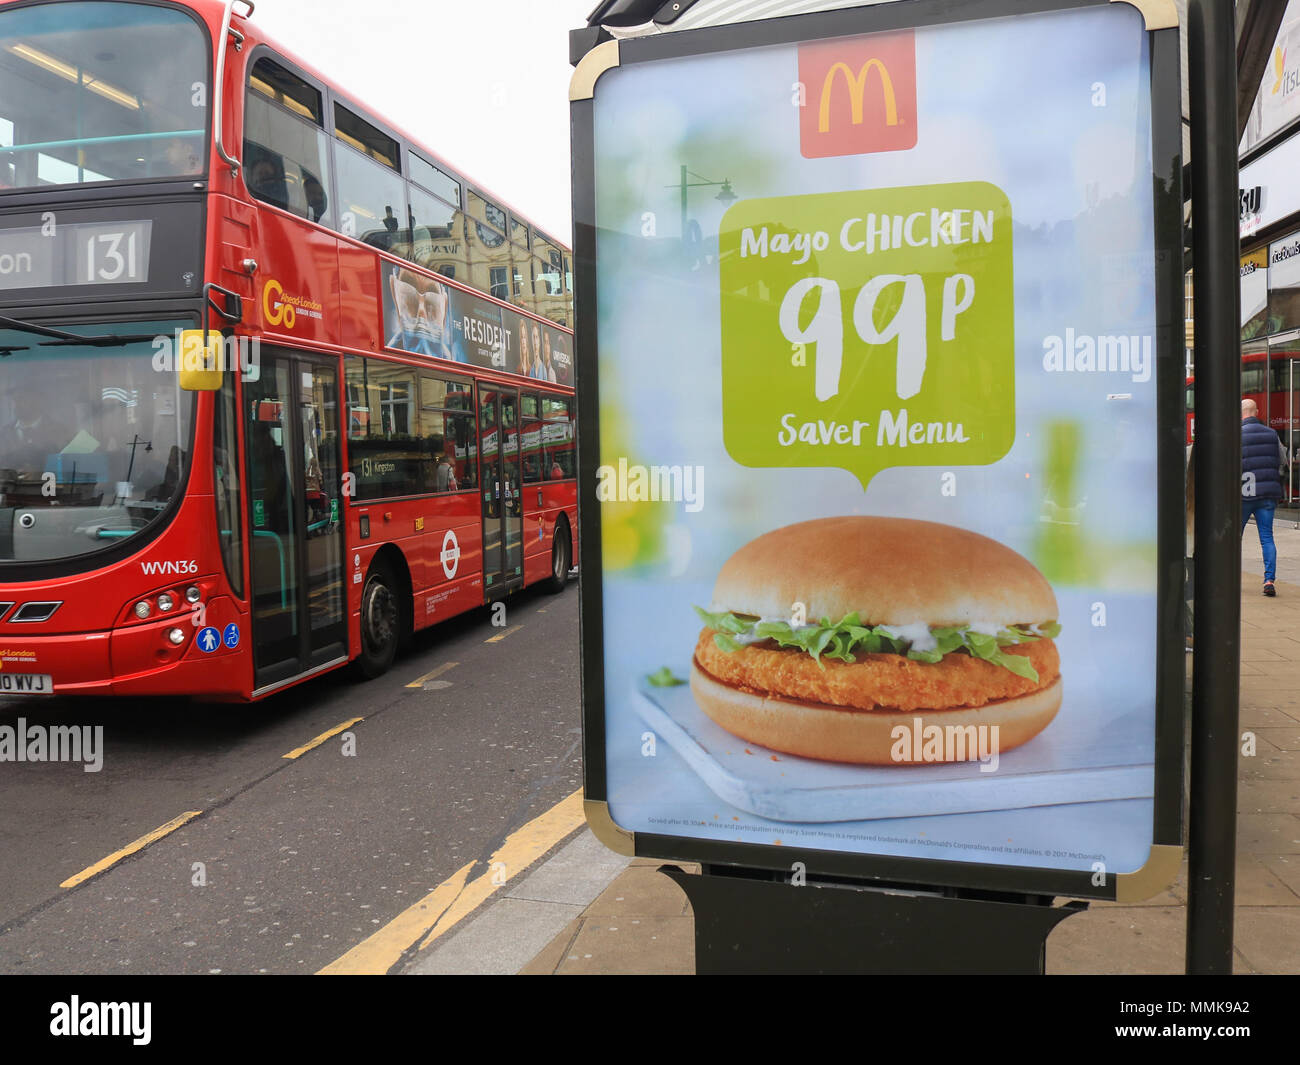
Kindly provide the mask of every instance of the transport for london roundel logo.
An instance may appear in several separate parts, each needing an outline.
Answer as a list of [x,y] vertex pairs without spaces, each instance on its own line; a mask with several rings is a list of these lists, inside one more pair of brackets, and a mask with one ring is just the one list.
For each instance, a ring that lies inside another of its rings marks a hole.
[[804,158],[819,158],[911,149],[918,143],[915,39],[913,30],[835,39],[800,45],[798,51],[798,75],[801,88],[800,145]]
[[453,530],[449,529],[444,536],[440,556],[440,560],[445,576],[449,579],[454,578],[457,573],[461,552],[458,540]]

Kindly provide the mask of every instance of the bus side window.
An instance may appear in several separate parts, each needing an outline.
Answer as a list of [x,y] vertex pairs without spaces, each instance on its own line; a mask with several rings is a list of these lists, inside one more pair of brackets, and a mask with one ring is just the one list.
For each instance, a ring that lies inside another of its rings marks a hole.
[[419,494],[430,490],[434,482],[432,461],[419,435],[417,401],[418,378],[411,367],[355,356],[345,358],[345,378],[349,400],[348,427],[350,473],[354,474],[356,498],[363,500]]
[[1241,389],[1243,395],[1263,392],[1265,385],[1265,370],[1262,364],[1243,367],[1241,377]]
[[508,302],[510,298],[511,261],[512,251],[506,236],[507,216],[505,210],[469,189],[466,196],[468,221],[466,226],[469,276],[470,284],[500,300]]
[[549,481],[576,477],[575,453],[576,449],[575,426],[572,420],[572,400],[568,397],[542,395],[543,416],[545,420],[543,431],[545,476]]
[[463,215],[459,210],[414,185],[408,185],[410,245],[406,257],[421,266],[448,277],[464,276],[466,262],[463,247]]
[[[1278,350],[1270,353],[1270,391],[1274,393],[1284,393],[1290,390],[1292,386],[1292,365],[1295,353]],[[1297,374],[1296,385],[1300,391],[1300,374]]]
[[532,310],[535,305],[535,297],[532,291],[532,267],[529,249],[531,242],[529,227],[525,221],[512,214],[510,218],[511,261],[509,302]]
[[322,128],[321,92],[266,56],[258,60],[250,76],[245,110],[244,159],[244,182],[251,196],[313,222],[330,224],[328,153],[328,140]]
[[547,479],[543,461],[542,435],[539,399],[538,394],[524,393],[521,397],[523,423],[521,440],[523,465],[522,478],[524,483],[540,482]]
[[441,493],[476,488],[476,453],[473,418],[468,411],[470,388],[469,383],[423,374],[420,380],[420,431],[430,466],[428,490]]
[[346,235],[409,259],[411,254],[407,185],[400,175],[398,144],[393,138],[336,102],[334,106],[335,124],[334,156],[338,183],[339,209],[338,228]]
[[434,416],[442,423],[442,431],[439,443],[440,449],[435,458],[437,464],[435,490],[440,492],[464,490],[476,487],[476,472],[473,419],[467,414],[449,411],[437,411]]

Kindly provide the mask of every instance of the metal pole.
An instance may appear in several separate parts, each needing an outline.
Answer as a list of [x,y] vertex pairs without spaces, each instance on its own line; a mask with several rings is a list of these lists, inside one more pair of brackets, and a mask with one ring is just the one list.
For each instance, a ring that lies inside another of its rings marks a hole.
[[1194,331],[1198,421],[1195,479],[1195,643],[1192,721],[1189,836],[1190,859],[1186,967],[1189,975],[1232,972],[1237,793],[1237,758],[1240,633],[1240,365],[1236,127],[1236,78],[1234,10],[1232,0],[1190,0],[1188,7],[1188,64],[1195,285]]

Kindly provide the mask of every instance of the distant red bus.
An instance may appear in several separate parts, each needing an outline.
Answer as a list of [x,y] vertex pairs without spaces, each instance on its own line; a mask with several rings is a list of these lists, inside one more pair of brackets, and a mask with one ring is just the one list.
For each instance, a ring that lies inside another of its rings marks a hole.
[[[1266,351],[1247,351],[1242,354],[1241,379],[1241,399],[1254,399],[1260,414],[1260,418],[1276,431],[1291,457],[1291,483],[1288,489],[1288,500],[1300,496],[1300,464],[1297,453],[1300,449],[1300,344],[1293,342],[1284,344],[1275,344]],[[1185,383],[1186,443],[1192,443],[1195,432],[1195,376],[1188,376]]]
[[0,3],[0,694],[186,695],[221,701],[251,701],[350,662],[367,677],[383,672],[410,633],[540,581],[561,589],[576,558],[576,441],[569,249],[257,32],[250,2],[23,2]]
[[[1278,432],[1285,444],[1294,429],[1300,436],[1300,345],[1274,346],[1267,352],[1247,352],[1242,355],[1241,380],[1241,399],[1254,399],[1263,419]],[[1194,409],[1195,377],[1190,375],[1185,381],[1186,443],[1193,442],[1195,424]]]

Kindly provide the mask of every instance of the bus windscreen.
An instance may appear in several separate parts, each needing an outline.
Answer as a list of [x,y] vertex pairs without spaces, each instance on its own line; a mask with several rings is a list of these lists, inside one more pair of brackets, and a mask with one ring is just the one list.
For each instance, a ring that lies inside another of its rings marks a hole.
[[0,11],[0,189],[200,175],[205,168],[209,86],[208,44],[198,22],[182,11],[144,4],[113,2],[41,3]]
[[[0,328],[0,487],[0,565],[65,559],[102,550],[149,529],[166,512],[184,485],[189,456],[194,394],[180,390],[176,375],[160,373],[153,367],[156,345],[141,338],[116,346],[41,341],[39,335]],[[178,321],[136,322],[66,328],[90,334],[139,337],[154,334],[165,338],[193,323]]]

